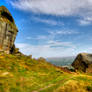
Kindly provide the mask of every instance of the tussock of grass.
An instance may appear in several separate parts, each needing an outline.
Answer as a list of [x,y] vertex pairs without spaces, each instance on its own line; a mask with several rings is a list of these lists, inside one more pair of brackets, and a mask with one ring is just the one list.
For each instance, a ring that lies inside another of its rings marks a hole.
[[54,92],[92,92],[92,80],[91,76],[85,75],[75,75],[72,77],[67,81],[63,84],[64,85],[60,87]]
[[[85,87],[88,87],[87,84],[86,84],[83,82],[80,83],[80,82],[72,80],[69,80],[68,82],[64,84],[65,85],[57,90],[59,92],[88,92],[87,88]],[[89,87],[89,89],[90,89],[90,88]],[[91,91],[90,90],[90,92],[91,92]]]

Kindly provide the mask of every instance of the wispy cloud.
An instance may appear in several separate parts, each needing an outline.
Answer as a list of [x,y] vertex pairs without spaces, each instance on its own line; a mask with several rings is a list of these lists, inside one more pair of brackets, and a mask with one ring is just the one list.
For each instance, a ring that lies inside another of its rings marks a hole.
[[45,35],[39,35],[35,37],[28,37],[25,39],[30,40],[45,40],[46,42],[50,40],[52,40],[61,35],[67,35],[67,36],[71,35],[75,35],[79,34],[79,32],[75,30],[66,30],[68,29],[62,30],[50,30],[48,29],[47,31],[48,35],[43,34]]
[[[89,14],[91,14],[92,16],[91,10],[92,12],[92,1],[90,0],[11,0],[9,1],[13,7],[23,10],[27,11],[31,11],[37,13],[41,13],[55,15],[61,15],[59,16],[63,15],[67,16],[68,15],[83,15],[83,16]],[[86,11],[86,14],[85,13]]]
[[58,20],[47,19],[43,19],[38,17],[33,17],[31,18],[37,22],[46,23],[44,24],[54,25],[52,26],[58,25],[59,26],[64,25],[64,23]]
[[[12,6],[18,9],[30,12],[33,12],[39,14],[46,14],[58,16],[79,16],[82,18],[78,20],[79,25],[82,26],[86,26],[92,24],[92,0],[11,0],[9,1]],[[38,18],[34,18],[36,21],[52,25],[63,25],[63,23],[54,21],[55,20],[44,19]]]
[[81,26],[85,26],[90,25],[92,24],[92,16],[87,16],[82,19],[78,20],[78,21]]
[[70,52],[72,56],[73,55],[75,54],[74,51],[76,48],[71,42],[61,42],[53,41],[47,44],[41,45],[32,45],[24,43],[16,43],[16,47],[20,48],[20,51],[24,53],[25,54],[29,55],[30,54],[34,55],[32,56],[37,58],[40,57],[46,57],[44,58],[51,57],[57,57],[70,56]]
[[30,40],[42,40],[47,39],[47,36],[45,35],[40,35],[36,37],[28,37],[25,39]]
[[[79,34],[79,32],[71,30],[48,30],[47,33],[48,31],[48,35],[39,35],[35,37],[31,38],[33,37],[29,37],[26,39],[32,40],[36,40],[40,42],[42,43],[40,43],[37,45],[22,43],[17,43],[16,46],[20,48],[21,51],[25,54],[32,54],[34,58],[35,57],[42,57],[40,56],[45,57],[61,57],[66,56],[75,55],[75,51],[77,54],[76,50],[76,46],[71,42],[68,42],[60,41],[60,39],[56,39],[58,40],[54,39],[60,35],[68,35],[66,36],[74,34],[76,34],[74,35]],[[41,42],[43,41],[43,43]]]
[[16,47],[20,48],[20,51],[25,54],[30,55],[30,54],[34,57],[36,58],[41,57],[46,57],[44,58],[51,57],[61,57],[70,56],[74,56],[78,54],[83,52],[88,53],[92,53],[91,50],[92,52],[92,48],[89,46],[85,48],[83,47],[79,48],[78,49],[76,45],[75,45],[71,42],[63,42],[53,41],[49,41],[48,44],[40,45],[34,45],[23,43],[16,43]]
[[52,35],[70,35],[79,34],[79,32],[78,31],[69,29],[70,30],[64,29],[66,30],[55,30],[53,31],[49,30],[48,33],[50,33]]

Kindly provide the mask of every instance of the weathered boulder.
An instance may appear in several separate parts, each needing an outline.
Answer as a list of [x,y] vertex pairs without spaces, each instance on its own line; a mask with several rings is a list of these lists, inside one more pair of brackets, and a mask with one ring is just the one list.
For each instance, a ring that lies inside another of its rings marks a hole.
[[72,64],[72,65],[75,69],[79,71],[88,73],[92,73],[92,54],[84,53],[80,53],[76,58]]
[[8,54],[11,53],[13,52],[11,52],[14,45],[14,43],[18,30],[15,24],[14,20],[12,16],[6,7],[2,6],[0,8],[0,52],[4,52]]

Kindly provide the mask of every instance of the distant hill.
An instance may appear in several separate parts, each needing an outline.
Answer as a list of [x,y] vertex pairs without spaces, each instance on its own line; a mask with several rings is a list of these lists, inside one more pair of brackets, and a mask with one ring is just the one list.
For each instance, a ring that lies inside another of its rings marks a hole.
[[47,58],[47,61],[55,65],[60,66],[64,66],[71,65],[75,58],[76,57],[72,56],[70,57],[61,57],[53,58],[55,57],[51,58]]

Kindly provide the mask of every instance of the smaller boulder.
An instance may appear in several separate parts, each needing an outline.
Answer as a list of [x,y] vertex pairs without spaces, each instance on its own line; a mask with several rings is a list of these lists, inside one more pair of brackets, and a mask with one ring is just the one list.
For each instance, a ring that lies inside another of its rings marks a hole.
[[92,73],[92,54],[85,53],[82,53],[78,54],[78,55],[72,64],[73,67],[77,70],[81,72]]

